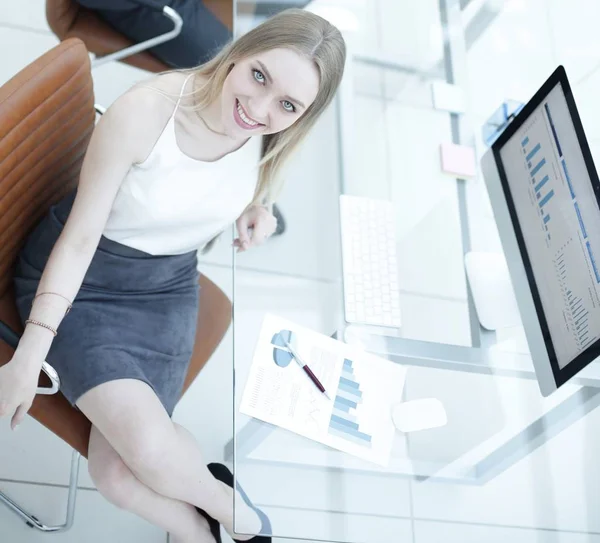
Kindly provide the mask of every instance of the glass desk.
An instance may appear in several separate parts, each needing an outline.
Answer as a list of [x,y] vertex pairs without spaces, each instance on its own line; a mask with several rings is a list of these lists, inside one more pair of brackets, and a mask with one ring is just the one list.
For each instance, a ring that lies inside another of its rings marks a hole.
[[[470,103],[461,112],[435,107],[430,90],[437,83],[464,89],[471,88],[476,51],[466,52],[485,13],[468,14],[469,2],[434,0],[416,3],[387,2],[387,16],[397,18],[396,35],[384,32],[375,48],[368,1],[333,2],[357,18],[358,32],[349,17],[349,56],[343,84],[336,101],[287,172],[288,186],[327,171],[329,180],[313,190],[308,182],[302,194],[284,192],[281,202],[289,232],[260,255],[272,254],[274,274],[262,282],[249,276],[260,267],[259,257],[243,255],[234,265],[234,437],[225,450],[226,460],[233,462],[236,479],[271,520],[275,537],[316,541],[364,542],[415,541],[419,543],[499,541],[580,543],[600,541],[600,523],[593,512],[600,504],[598,471],[586,472],[599,449],[589,425],[600,423],[594,408],[600,404],[600,370],[595,363],[549,398],[541,398],[520,327],[490,332],[480,327],[465,277],[464,256],[471,250],[501,251],[482,185],[440,173],[439,148],[442,141],[473,145],[479,158],[484,150],[474,126],[481,126],[485,117],[469,122]],[[449,420],[444,427],[405,434],[396,431],[391,461],[385,469],[240,414],[239,408],[262,319],[269,312],[374,353],[407,368],[405,387],[398,391],[397,402],[434,397],[444,404]],[[346,324],[344,314],[339,209],[340,193],[388,200],[394,203],[403,325],[397,332]],[[407,37],[410,24],[422,27],[427,39]],[[246,28],[253,25],[247,2],[242,4]],[[312,213],[295,213],[294,208],[313,201]],[[316,12],[323,3],[313,2]]]

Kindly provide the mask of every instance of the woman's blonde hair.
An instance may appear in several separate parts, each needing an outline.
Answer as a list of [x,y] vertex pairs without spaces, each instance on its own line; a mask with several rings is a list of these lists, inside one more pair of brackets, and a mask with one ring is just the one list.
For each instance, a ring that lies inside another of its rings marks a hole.
[[195,110],[203,109],[218,99],[226,79],[235,63],[265,51],[277,48],[290,49],[314,62],[318,70],[320,79],[318,92],[314,101],[293,125],[279,133],[263,136],[261,159],[259,163],[259,177],[253,203],[272,203],[276,194],[277,175],[284,163],[307,135],[319,117],[331,102],[339,86],[343,73],[346,55],[345,41],[338,29],[320,16],[301,9],[288,9],[271,17],[257,27],[225,46],[213,59],[191,71],[205,78],[207,83],[194,91]]

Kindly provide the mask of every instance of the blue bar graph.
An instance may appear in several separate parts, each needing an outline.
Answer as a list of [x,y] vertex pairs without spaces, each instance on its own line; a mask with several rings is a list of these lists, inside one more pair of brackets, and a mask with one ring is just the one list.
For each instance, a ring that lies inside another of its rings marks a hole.
[[549,177],[547,174],[534,188],[535,191],[537,192],[541,191],[540,190],[546,183],[549,179]]
[[576,319],[575,324],[578,325],[582,324],[582,319],[586,318],[589,313],[586,311],[582,310],[577,316]]
[[531,170],[531,174],[532,176],[536,175],[539,171],[546,163],[546,162],[545,158],[542,158],[540,162]]
[[344,360],[341,376],[339,380],[333,410],[330,419],[328,432],[330,434],[361,446],[371,447],[371,443],[372,437],[366,433],[361,431],[356,410],[362,401],[362,393],[359,382],[355,378],[351,360]]
[[352,386],[346,385],[340,382],[339,387],[339,391],[342,392],[346,393],[344,397],[348,397],[349,394],[349,399],[351,399],[355,397],[356,397],[358,401],[362,396],[362,392],[358,390],[353,388]]
[[365,445],[370,445],[372,437],[371,436],[352,428],[348,428],[348,427],[337,422],[332,420],[330,423],[330,429],[337,430],[338,436],[346,438],[346,436],[354,437],[365,442]]
[[597,283],[600,283],[600,274],[596,265],[596,264],[589,241],[586,241],[586,245],[587,249],[590,259],[592,267],[596,277]]
[[333,414],[331,417],[331,421],[329,422],[335,422],[340,425],[346,427],[356,430],[360,429],[359,428],[359,425],[355,422],[346,418],[337,416],[338,415]]
[[528,136],[527,138],[526,136],[522,141],[522,145],[523,147],[528,144],[529,140]]
[[355,402],[341,396],[336,396],[336,398],[334,402],[334,406],[336,404],[344,405],[349,407],[356,408],[357,406],[357,402]]
[[543,220],[544,224],[548,223],[550,219],[550,215],[546,215]]
[[362,392],[357,390],[346,391],[343,387],[342,389],[343,385],[340,385],[338,389],[336,394],[336,398],[345,399],[356,404],[362,403]]
[[339,382],[340,386],[344,385],[349,390],[359,390],[359,384],[356,382],[350,379],[343,377],[341,377]]
[[570,329],[573,333],[577,342],[578,348],[581,350],[585,349],[589,344],[588,332],[589,334],[588,326],[589,312],[582,298],[574,295],[572,291],[565,285],[566,271],[564,261],[564,254],[561,255],[556,262],[558,271],[560,273],[561,287],[565,299],[568,305],[567,321]]
[[345,360],[342,369],[342,377],[346,378],[347,380],[351,381],[354,379],[352,365],[351,366],[351,361]]
[[589,313],[583,304],[581,298],[572,298],[571,291],[568,291],[570,310],[571,315],[570,319],[571,325],[575,331],[580,349],[587,347],[589,330],[588,327],[588,317]]
[[533,158],[536,154],[541,148],[541,144],[538,143],[531,151],[527,154],[526,159],[528,161],[532,160]]
[[574,200],[575,194],[567,168],[566,163],[564,159],[561,160],[563,161],[561,161],[566,180],[568,185],[571,196]]
[[344,428],[340,430],[335,423],[329,427],[329,434],[338,437],[347,441],[352,442],[360,446],[367,447],[371,446],[371,436],[360,432],[349,432]]
[[575,202],[574,205],[578,219],[581,231],[584,239],[588,238],[587,237],[587,234],[580,211],[579,207],[577,202]]
[[340,410],[340,411],[349,412],[351,406],[347,403],[338,402],[337,399],[334,402],[334,408]]
[[552,191],[551,189],[542,199],[539,203],[539,206],[542,207],[547,203],[548,203],[551,198],[553,197],[554,193],[553,189]]
[[333,411],[333,415],[336,415],[338,418],[341,417],[347,420],[354,422],[356,422],[356,416],[348,413],[348,412],[334,408]]

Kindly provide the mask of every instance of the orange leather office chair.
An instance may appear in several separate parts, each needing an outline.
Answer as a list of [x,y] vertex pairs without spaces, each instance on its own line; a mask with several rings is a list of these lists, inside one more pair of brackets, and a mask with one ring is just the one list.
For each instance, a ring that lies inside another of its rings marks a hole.
[[[118,60],[141,69],[156,73],[168,70],[171,68],[145,50],[157,43],[144,42],[135,46],[131,41],[104,22],[93,12],[80,6],[75,0],[46,0],[46,17],[51,29],[61,41],[73,37],[81,39],[91,53],[95,54],[99,63],[108,60]],[[202,0],[207,9],[211,11],[229,30],[233,30],[233,6],[234,0]],[[178,33],[177,14],[167,10],[164,15],[174,20],[174,35],[164,37],[164,41],[171,39]],[[141,52],[131,53],[136,50]]]
[[[76,186],[82,162],[95,122],[94,100],[89,56],[85,45],[78,39],[68,39],[28,66],[0,88],[0,213],[0,340],[0,366],[7,363],[11,358],[22,330],[12,291],[12,271],[17,254],[27,235],[53,204]],[[60,392],[52,394],[58,387],[42,373],[39,392],[29,414],[74,448],[66,522],[59,526],[46,526],[0,491],[0,500],[33,527],[46,532],[64,531],[71,527],[73,516],[80,454],[87,457],[90,422],[82,413],[71,406]],[[195,348],[183,391],[188,388],[221,341],[231,322],[231,303],[224,293],[204,275],[200,280],[200,307]],[[46,367],[48,374],[53,377],[53,368]]]

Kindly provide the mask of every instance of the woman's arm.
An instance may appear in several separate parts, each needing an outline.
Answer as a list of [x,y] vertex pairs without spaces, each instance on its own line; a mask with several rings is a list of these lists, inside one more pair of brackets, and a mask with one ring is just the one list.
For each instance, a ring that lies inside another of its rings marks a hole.
[[[68,300],[73,300],[77,294],[96,250],[118,190],[123,179],[133,163],[142,161],[149,153],[166,121],[162,118],[169,113],[164,106],[164,98],[146,89],[137,89],[122,96],[108,109],[95,128],[83,162],[76,198],[66,224],[52,250],[40,281],[37,293],[56,293],[61,296],[45,295],[35,298],[29,318],[58,329],[68,307]],[[30,369],[38,373],[54,338],[52,331],[29,322],[20,341],[15,358],[24,363],[33,365]]]

